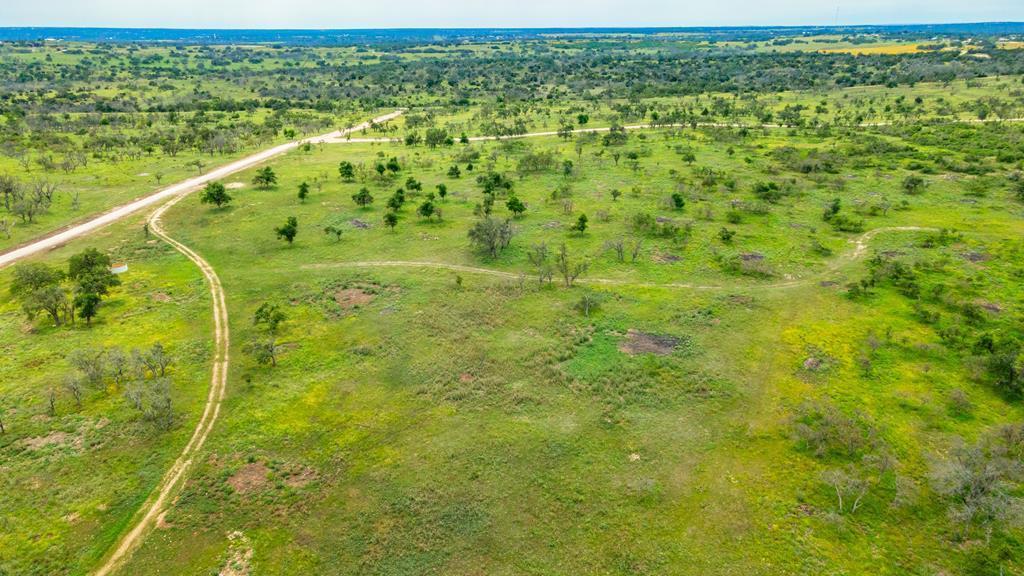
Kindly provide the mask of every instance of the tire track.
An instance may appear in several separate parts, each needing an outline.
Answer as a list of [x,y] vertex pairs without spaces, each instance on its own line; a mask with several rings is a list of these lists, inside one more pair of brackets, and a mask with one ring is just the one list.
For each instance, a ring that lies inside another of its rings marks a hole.
[[214,332],[214,356],[210,387],[204,410],[188,443],[162,479],[155,494],[151,496],[143,506],[144,512],[131,530],[124,535],[99,569],[95,572],[95,576],[106,576],[114,572],[119,566],[141,542],[172,500],[172,496],[182,483],[183,479],[192,466],[195,458],[205,442],[219,415],[225,392],[229,360],[230,336],[224,292],[219,277],[208,262],[188,247],[169,236],[162,226],[161,218],[165,212],[188,195],[182,194],[161,206],[148,219],[150,230],[195,264],[201,271],[209,287],[213,306]]
[[[709,291],[741,288],[758,290],[787,289],[806,285],[819,280],[823,277],[840,269],[843,265],[863,257],[869,243],[877,234],[895,232],[936,231],[936,228],[911,226],[876,228],[850,240],[854,247],[849,253],[839,256],[822,271],[806,278],[743,286],[737,285],[711,284],[639,282],[619,279],[597,278],[581,278],[574,282],[583,285],[605,285],[628,286],[644,288],[661,288]],[[373,260],[365,261],[338,262],[303,265],[300,269],[308,270],[342,268],[420,268],[469,273],[508,279],[526,278],[527,274],[506,271],[489,268],[429,261]]]
[[[214,327],[214,354],[210,387],[204,409],[189,441],[139,511],[131,529],[122,536],[98,569],[94,572],[94,576],[108,576],[114,573],[142,541],[169,505],[173,504],[174,498],[220,415],[221,405],[225,395],[230,357],[230,338],[229,321],[224,290],[218,275],[212,266],[198,254],[187,246],[171,237],[163,227],[161,219],[165,213],[198,187],[189,186],[154,211],[147,220],[150,229],[155,235],[181,253],[198,267],[210,289]],[[250,167],[277,154],[261,153],[259,161],[252,161],[253,156],[239,162],[239,170]],[[346,130],[335,132],[331,136],[354,132],[369,126],[370,121]],[[371,121],[380,123],[400,115],[402,110]],[[309,142],[318,143],[320,139],[310,139]]]

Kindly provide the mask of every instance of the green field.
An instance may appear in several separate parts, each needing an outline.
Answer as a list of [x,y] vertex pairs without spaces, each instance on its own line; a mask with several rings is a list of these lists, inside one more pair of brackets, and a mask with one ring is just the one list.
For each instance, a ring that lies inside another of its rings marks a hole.
[[[262,166],[235,174],[222,182],[232,199],[223,207],[203,203],[201,191],[173,205],[160,219],[161,228],[217,271],[226,299],[231,335],[226,397],[218,419],[172,500],[119,567],[119,574],[1012,574],[1024,571],[1024,123],[993,121],[1018,118],[1023,96],[1019,74],[737,93],[719,90],[592,98],[552,82],[541,99],[409,84],[406,99],[386,85],[370,100],[293,107],[330,129],[352,125],[376,111],[406,108],[393,126],[366,132],[393,142],[345,142],[296,149],[267,163],[277,181],[259,185]],[[45,311],[26,315],[18,287],[24,264],[0,270],[0,574],[92,574],[144,511],[205,410],[214,352],[212,302],[199,269],[146,228],[141,214],[30,260],[73,272],[68,259],[90,247],[128,264],[91,320],[57,325]],[[111,48],[134,75],[159,74],[152,56],[180,52],[198,77],[227,83],[227,99],[267,93],[251,89],[260,78],[307,67],[314,86],[325,63],[363,61],[372,80],[375,67],[406,66],[411,76],[457,50],[466,62],[491,58],[517,70],[547,62],[547,50],[602,71],[594,50],[632,65],[644,53],[707,50],[706,57],[757,68],[761,58],[807,58],[795,70],[816,75],[820,60],[843,57],[793,50],[795,57],[771,53],[759,39],[711,48],[692,39],[594,39],[357,48]],[[186,177],[188,156],[88,164],[61,181],[96,193],[77,215],[102,210],[156,186],[138,174],[165,166],[164,184]],[[77,217],[57,203],[34,227],[14,227],[8,246]],[[80,56],[2,46],[0,58],[37,60],[60,70]],[[302,133],[283,133],[290,121],[212,162],[226,161]],[[459,142],[465,136],[545,131],[571,126],[562,136]],[[133,389],[170,401],[169,413],[137,408]],[[163,377],[147,361],[158,341],[172,360]],[[492,254],[471,230],[505,230]],[[642,124],[648,128],[587,135],[577,129]],[[284,314],[278,327],[256,321],[269,305]],[[195,65],[210,57],[237,59],[214,71]],[[933,54],[865,54],[864,59],[928,58]],[[104,358],[92,382],[82,367],[85,358]],[[60,284],[72,297],[85,290],[73,277]],[[467,102],[452,103],[448,90],[474,92]],[[243,112],[263,122],[273,105]],[[283,239],[289,217],[298,225],[292,242]]]

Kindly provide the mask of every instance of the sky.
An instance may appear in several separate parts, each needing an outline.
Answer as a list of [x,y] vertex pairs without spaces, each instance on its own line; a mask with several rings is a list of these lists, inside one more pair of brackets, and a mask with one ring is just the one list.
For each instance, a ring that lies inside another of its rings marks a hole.
[[678,26],[884,24],[1001,21],[1024,21],[1024,0],[374,0],[0,0],[0,26],[124,27],[211,28],[434,28],[497,27]]

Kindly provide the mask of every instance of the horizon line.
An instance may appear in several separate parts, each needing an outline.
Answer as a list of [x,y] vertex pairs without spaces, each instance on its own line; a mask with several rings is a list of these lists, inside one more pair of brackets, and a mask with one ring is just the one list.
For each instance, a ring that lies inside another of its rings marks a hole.
[[79,30],[150,30],[173,31],[268,31],[291,32],[338,32],[361,31],[472,31],[484,30],[505,31],[584,30],[657,30],[670,31],[707,30],[790,29],[822,28],[826,29],[876,27],[907,27],[988,25],[995,24],[1024,26],[1024,21],[1008,20],[979,20],[977,21],[936,21],[836,24],[751,24],[658,26],[630,25],[618,26],[596,25],[508,26],[473,26],[383,27],[322,28],[289,27],[285,28],[263,27],[233,27],[125,26],[112,25],[108,26],[89,25],[85,26],[52,24],[40,25],[0,26],[0,30],[52,30],[56,29]]

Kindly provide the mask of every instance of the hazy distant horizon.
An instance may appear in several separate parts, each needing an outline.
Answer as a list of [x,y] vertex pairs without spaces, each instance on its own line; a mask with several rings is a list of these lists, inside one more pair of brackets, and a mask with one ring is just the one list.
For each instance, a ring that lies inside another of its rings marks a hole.
[[419,0],[393,0],[386,4],[349,0],[179,0],[173,4],[141,3],[136,0],[39,0],[5,6],[0,27],[67,28],[104,28],[278,30],[468,29],[575,28],[648,28],[896,25],[1011,22],[1024,21],[1024,3],[1017,0],[978,0],[967,4],[959,0],[778,0],[774,2],[743,0],[722,0],[714,5],[686,0],[591,0],[583,6],[576,0],[524,0],[483,3],[473,0],[453,0],[426,2]]

